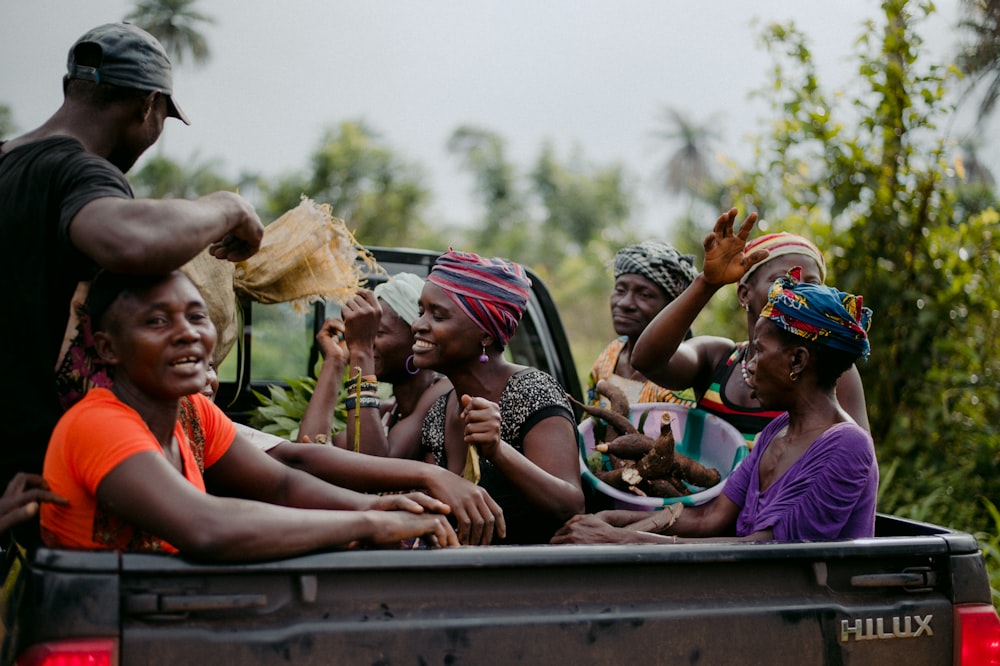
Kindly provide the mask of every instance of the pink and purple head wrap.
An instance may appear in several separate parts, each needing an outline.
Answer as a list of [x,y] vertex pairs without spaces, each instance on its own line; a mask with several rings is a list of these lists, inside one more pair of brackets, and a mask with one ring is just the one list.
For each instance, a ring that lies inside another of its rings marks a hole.
[[513,335],[522,316],[530,294],[531,282],[521,265],[496,257],[484,258],[474,253],[462,252],[451,249],[438,257],[428,276],[427,281],[441,288],[478,327],[497,341],[501,348],[505,347]]

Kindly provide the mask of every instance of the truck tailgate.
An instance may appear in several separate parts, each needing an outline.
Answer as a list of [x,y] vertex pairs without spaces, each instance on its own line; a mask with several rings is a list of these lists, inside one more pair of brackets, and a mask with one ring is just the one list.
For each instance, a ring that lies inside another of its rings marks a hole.
[[122,556],[122,664],[346,664],[572,663],[805,664],[886,664],[905,655],[907,664],[948,664],[952,657],[952,605],[957,594],[982,602],[983,590],[953,590],[954,568],[983,566],[974,538],[950,535],[813,544],[707,544],[668,546],[557,546],[466,548],[443,551],[372,551],[318,554],[279,562],[237,566],[200,566],[172,558],[137,555]]

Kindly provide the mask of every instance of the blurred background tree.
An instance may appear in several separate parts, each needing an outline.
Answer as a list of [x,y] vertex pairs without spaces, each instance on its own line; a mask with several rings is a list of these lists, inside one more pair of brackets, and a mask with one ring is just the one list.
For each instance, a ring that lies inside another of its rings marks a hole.
[[263,198],[261,215],[271,219],[296,206],[303,193],[317,201],[330,204],[334,215],[344,220],[363,245],[408,246],[431,243],[430,247],[439,247],[440,243],[424,218],[429,193],[421,167],[403,159],[371,128],[361,121],[345,121],[326,129],[310,159],[310,169],[302,173],[284,175],[272,181],[257,179]]
[[979,97],[977,118],[981,121],[993,112],[1000,94],[1000,0],[963,0],[963,18],[958,25],[966,39],[958,57],[958,65],[968,77],[966,92],[974,97]]
[[235,190],[238,186],[222,174],[221,160],[213,159],[200,161],[196,155],[186,163],[181,163],[161,155],[149,157],[140,169],[129,177],[137,198],[185,198],[192,199],[205,194],[221,190]]
[[132,12],[125,16],[124,20],[134,23],[156,37],[162,43],[175,66],[190,62],[195,65],[205,65],[211,59],[211,52],[203,30],[216,22],[214,18],[197,10],[198,0],[138,0]]
[[696,202],[703,202],[714,194],[717,179],[715,174],[713,150],[715,144],[721,137],[714,127],[716,122],[711,118],[700,124],[687,114],[665,105],[661,111],[661,124],[653,131],[653,140],[672,151],[662,168],[661,181],[666,192],[675,196],[687,198],[690,209]]
[[634,179],[620,164],[594,165],[577,148],[568,160],[562,160],[552,144],[544,142],[532,168],[525,173],[507,159],[504,139],[493,131],[467,125],[454,131],[447,146],[473,178],[474,192],[483,211],[481,219],[465,233],[466,243],[451,243],[477,253],[510,258],[536,270],[553,294],[569,337],[582,383],[593,361],[614,335],[607,303],[613,285],[608,265],[617,249],[636,240],[628,219],[634,202]]

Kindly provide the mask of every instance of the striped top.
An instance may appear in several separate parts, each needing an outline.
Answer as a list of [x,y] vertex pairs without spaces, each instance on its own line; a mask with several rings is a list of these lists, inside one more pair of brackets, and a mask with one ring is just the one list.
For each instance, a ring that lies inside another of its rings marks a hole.
[[756,437],[769,422],[784,412],[769,410],[759,407],[748,407],[735,404],[724,394],[723,389],[727,384],[733,371],[738,368],[746,353],[748,342],[741,342],[728,358],[717,366],[711,379],[710,385],[696,406],[707,412],[718,416],[738,429],[751,448],[754,444]]

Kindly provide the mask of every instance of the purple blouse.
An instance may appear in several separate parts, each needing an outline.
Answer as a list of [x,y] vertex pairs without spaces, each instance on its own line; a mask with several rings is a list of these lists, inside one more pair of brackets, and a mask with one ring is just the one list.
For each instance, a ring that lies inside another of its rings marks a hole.
[[872,440],[868,432],[852,422],[837,424],[825,432],[765,491],[761,493],[759,467],[761,458],[774,437],[789,423],[788,414],[784,413],[776,418],[762,431],[757,443],[748,456],[728,478],[722,492],[740,508],[736,528],[738,536],[745,536],[764,529],[772,528],[775,540],[823,540],[868,537],[874,536],[875,508],[879,474]]

